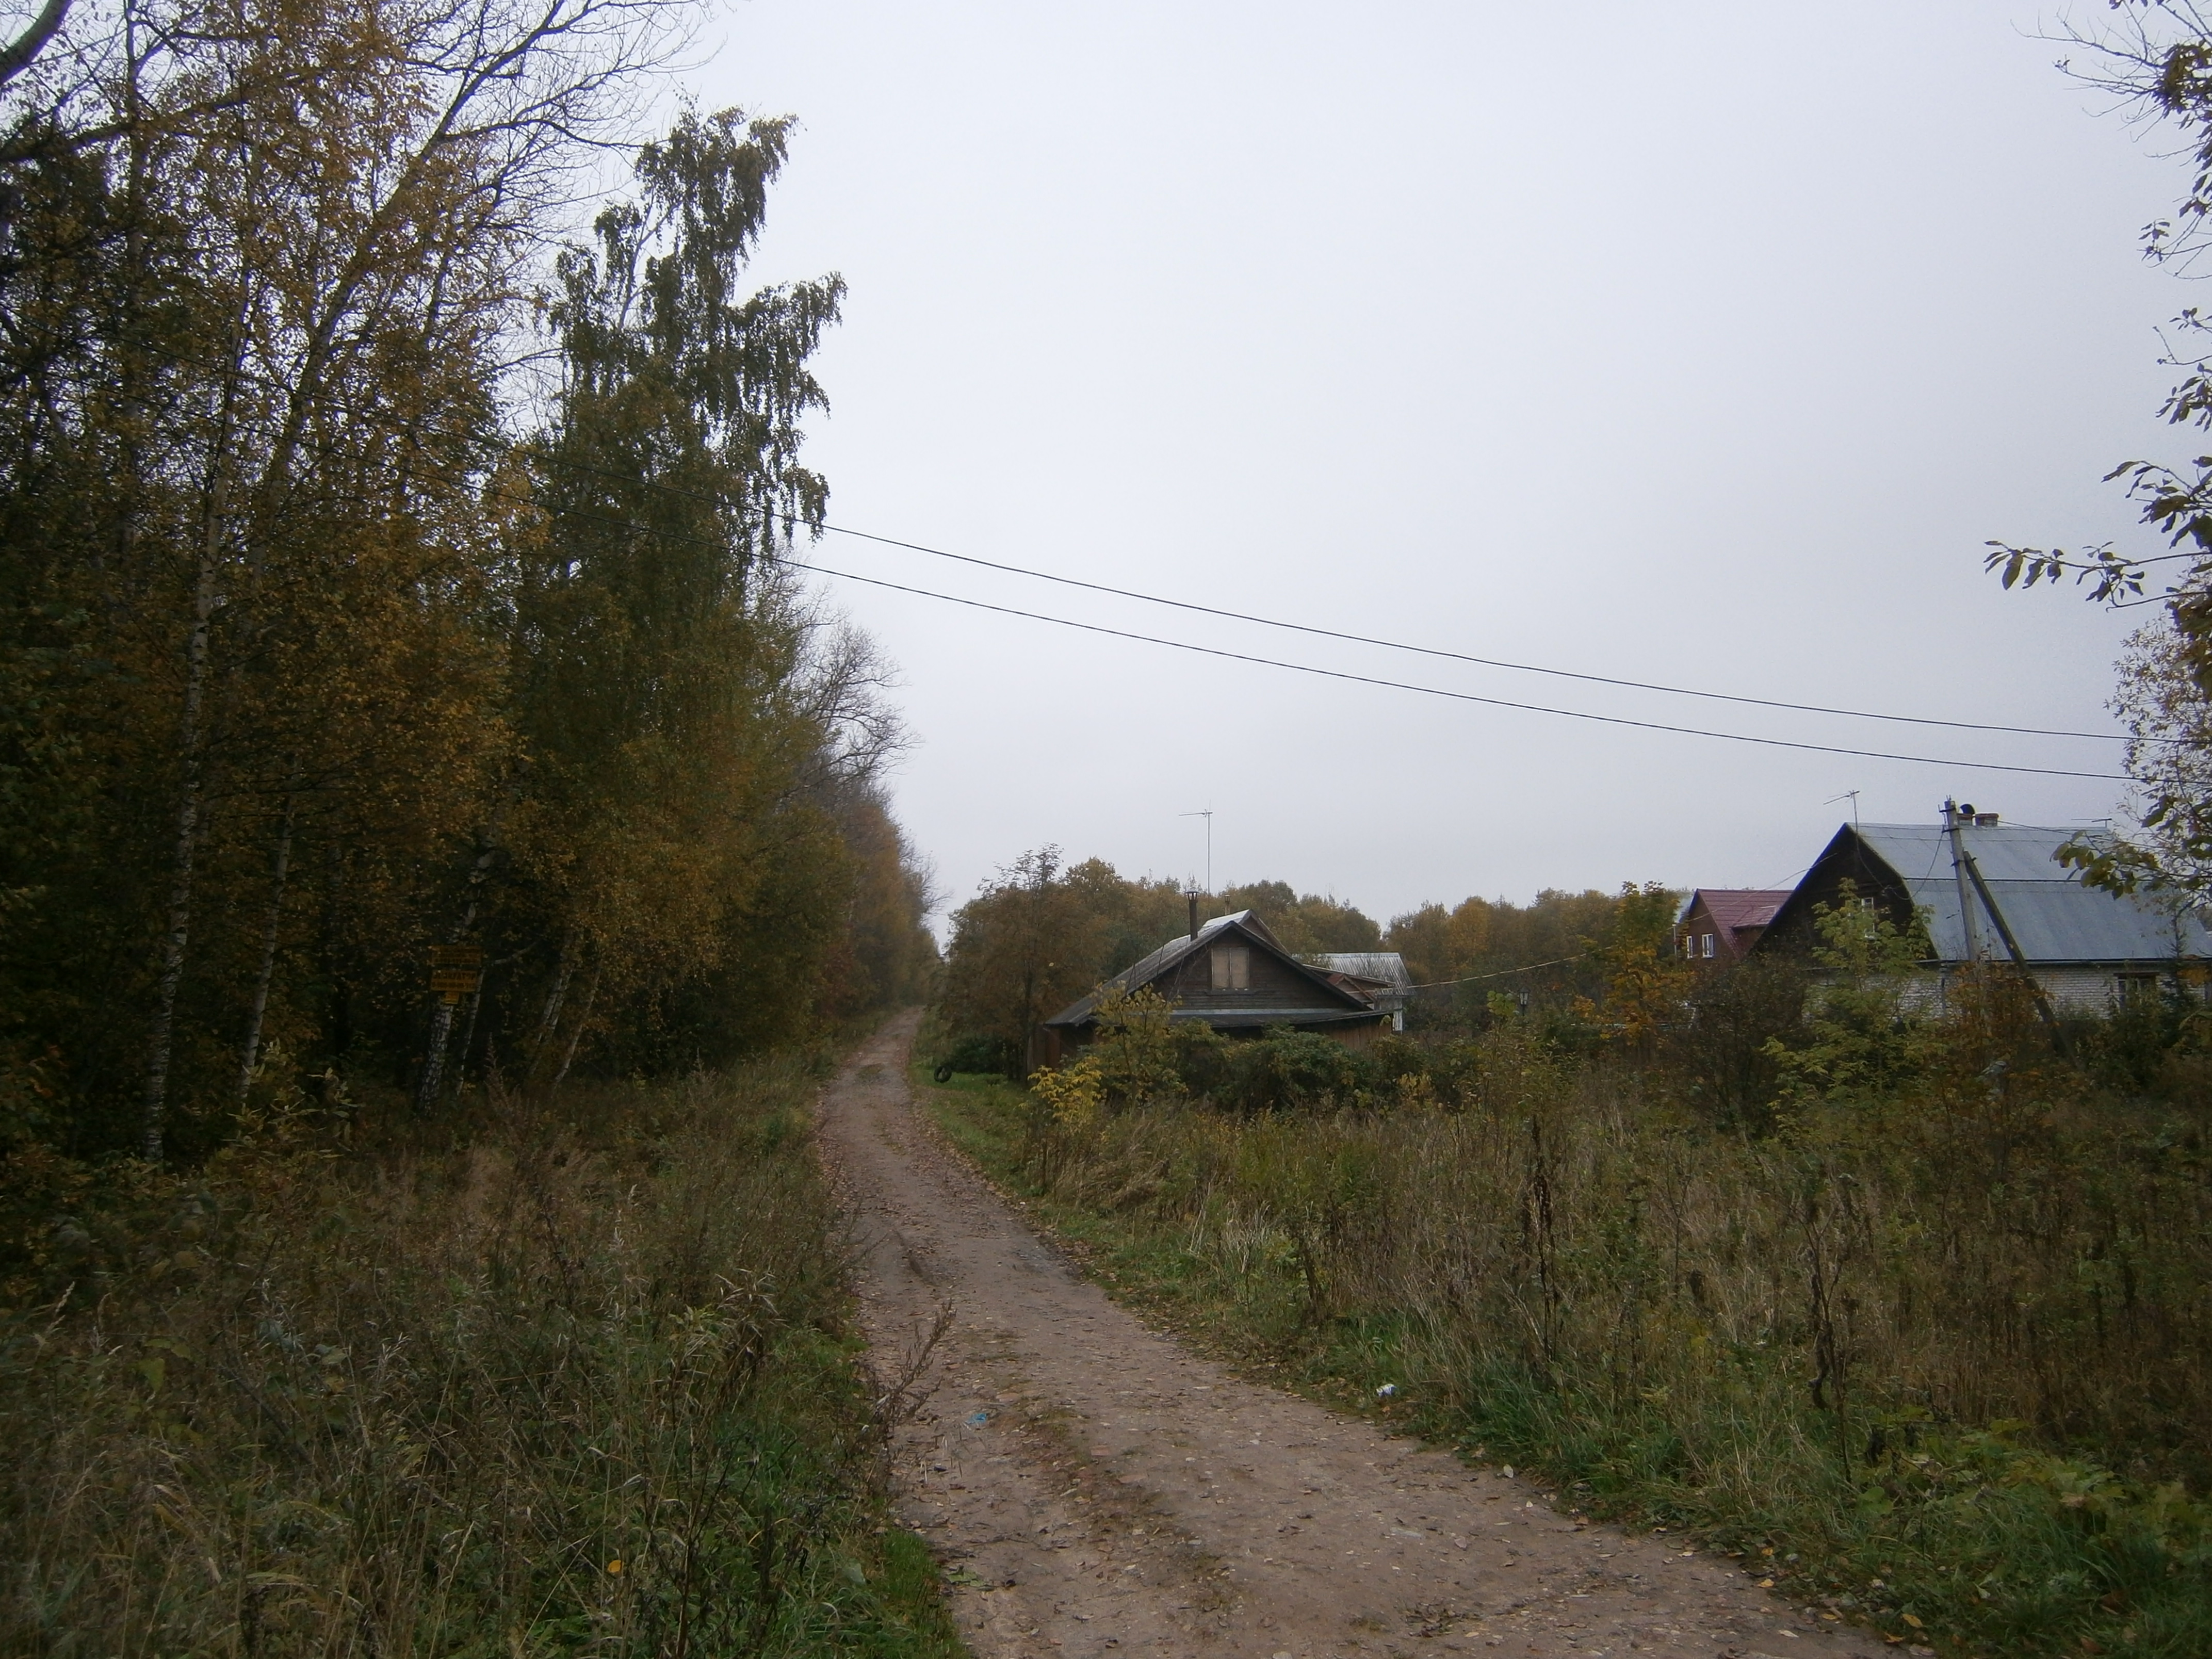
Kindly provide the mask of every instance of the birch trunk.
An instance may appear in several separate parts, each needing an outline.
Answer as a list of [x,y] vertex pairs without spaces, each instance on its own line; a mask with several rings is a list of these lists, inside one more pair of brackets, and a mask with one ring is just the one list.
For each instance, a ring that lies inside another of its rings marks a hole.
[[[185,963],[191,923],[197,857],[204,833],[206,775],[209,739],[206,705],[215,614],[219,605],[222,553],[228,534],[229,493],[228,455],[235,418],[235,396],[244,345],[243,314],[234,318],[220,416],[212,436],[191,629],[186,641],[183,705],[178,730],[180,772],[170,887],[162,931],[156,944],[154,1006],[149,1023],[147,1065],[142,1098],[142,1154],[151,1163],[163,1159],[176,1002]],[[131,50],[134,228],[143,188],[139,174],[143,141],[137,132],[137,65],[135,46]]]
[[564,941],[555,980],[548,995],[531,1053],[527,1072],[538,1072],[556,1030],[568,987],[573,975],[574,959],[572,939]]
[[599,970],[595,969],[593,976],[588,986],[582,1006],[571,1034],[561,1066],[551,1081],[550,1090],[556,1091],[567,1075],[576,1055],[580,1039],[588,1024],[599,979]]
[[[437,1104],[442,1087],[445,1057],[457,1005],[441,999],[434,1006],[423,1067],[414,1096],[414,1108],[419,1113],[428,1113]],[[484,833],[468,879],[469,899],[460,920],[444,942],[456,945],[469,936],[479,912],[483,885],[496,858],[505,813],[513,798],[502,801]]]
[[457,1090],[465,1086],[467,1066],[473,1045],[474,1036],[483,997],[483,983],[480,980],[478,990],[467,999],[468,1018],[464,1025],[455,1062],[455,1079]]
[[270,896],[241,1053],[237,1103],[242,1110],[246,1104],[258,1054],[263,1025],[279,940],[283,906],[286,890],[298,799],[296,789],[288,792],[274,859]]
[[418,1114],[427,1114],[436,1106],[442,1090],[444,1058],[457,1005],[441,999],[434,1006],[423,1068],[418,1079],[413,1104]]
[[196,860],[203,836],[206,734],[202,717],[217,588],[220,511],[211,512],[196,583],[192,627],[187,641],[185,693],[179,744],[182,763],[169,891],[163,929],[157,944],[155,987],[142,1103],[142,1154],[150,1162],[161,1162],[164,1155],[167,1089],[172,1057],[175,1006],[182,976],[191,928]]

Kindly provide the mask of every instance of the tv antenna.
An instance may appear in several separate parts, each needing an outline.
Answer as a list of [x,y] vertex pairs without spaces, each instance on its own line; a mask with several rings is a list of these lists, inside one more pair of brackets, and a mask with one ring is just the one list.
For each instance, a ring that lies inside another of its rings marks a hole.
[[1212,823],[1215,811],[1210,807],[1200,811],[1178,814],[1183,817],[1198,817],[1205,819],[1206,840],[1206,873],[1205,891],[1211,896],[1212,890],[1211,867],[1212,848]]
[[1830,799],[1822,804],[1832,804],[1847,799],[1851,802],[1853,811],[1853,826],[1855,830],[1859,827],[1859,816],[1858,801],[1861,792],[1856,788]]

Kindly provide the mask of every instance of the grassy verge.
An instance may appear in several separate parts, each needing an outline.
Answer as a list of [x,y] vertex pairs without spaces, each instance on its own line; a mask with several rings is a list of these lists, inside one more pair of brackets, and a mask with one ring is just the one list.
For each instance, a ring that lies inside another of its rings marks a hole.
[[806,1104],[820,1069],[787,1060],[665,1085],[570,1089],[554,1109],[505,1098],[440,1127],[273,1121],[190,1177],[131,1166],[97,1173],[9,1172],[62,1209],[21,1262],[0,1331],[0,1430],[10,1449],[0,1527],[10,1571],[0,1589],[0,1650],[27,1653],[539,1656],[555,1654],[951,1656],[959,1653],[927,1549],[887,1519],[880,1394],[849,1331],[836,1218],[809,1140]]
[[[1995,1374],[1980,1323],[2052,1320],[2062,1285],[2039,1285],[2018,1238],[2063,1240],[2074,1188],[2038,1180],[2019,1142],[1996,1197],[1940,1179],[1942,1148],[1691,1142],[1583,1091],[1540,1101],[1533,1085],[1510,1115],[1416,1112],[1230,1116],[1198,1108],[1139,1108],[1082,1126],[1041,1126],[1025,1092],[990,1078],[962,1076],[925,1094],[947,1136],[1077,1246],[1109,1290],[1252,1374],[1302,1389],[1487,1461],[1541,1472],[1577,1510],[1686,1533],[1747,1563],[1813,1616],[1869,1624],[1898,1645],[1996,1655],[2120,1652],[2177,1659],[2212,1652],[2212,1518],[2171,1470],[2192,1453],[2183,1436],[2161,1469],[2154,1405],[2187,1398],[2185,1332],[2130,1339],[2118,1296],[2100,1304],[2105,1351],[2087,1328],[2063,1353],[2029,1341],[2011,1364],[2046,1372],[2040,1379]],[[2144,1425],[2134,1461],[1996,1413],[2031,1382],[2075,1400],[2083,1419]],[[2145,1174],[2140,1188],[2164,1204],[2202,1190],[2193,1172],[2166,1189]],[[2166,1256],[2127,1271],[2179,1273],[2188,1241],[2176,1234]],[[2154,1285],[2137,1276],[2136,1301],[2150,1306]]]

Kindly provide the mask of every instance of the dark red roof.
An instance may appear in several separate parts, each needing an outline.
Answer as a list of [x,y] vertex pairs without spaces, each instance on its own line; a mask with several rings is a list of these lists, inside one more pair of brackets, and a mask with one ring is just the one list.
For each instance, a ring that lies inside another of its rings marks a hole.
[[1701,901],[1717,924],[1734,933],[1743,928],[1766,926],[1793,890],[1699,889],[1692,896],[1692,907]]

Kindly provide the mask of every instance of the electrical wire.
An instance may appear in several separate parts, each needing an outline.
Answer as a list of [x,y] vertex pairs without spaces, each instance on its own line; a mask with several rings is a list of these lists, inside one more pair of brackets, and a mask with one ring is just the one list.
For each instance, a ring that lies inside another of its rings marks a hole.
[[[1626,727],[1812,752],[2012,774],[2129,781],[2123,775],[1909,755],[1685,726],[1486,696],[1265,657],[1039,613],[870,577],[775,554],[760,553],[756,556],[791,570],[823,575],[977,610],[1224,659],[1475,704]],[[485,496],[561,516],[569,516],[646,536],[655,536],[701,546],[724,545],[715,538],[641,523],[486,486]]]
[[[1110,628],[940,592],[764,552],[759,556],[779,565],[974,609],[1253,665],[1482,705],[1632,728],[1805,751],[2013,774],[2129,781],[2124,775],[1923,757],[1723,732],[1529,703],[1334,670]],[[1498,661],[1221,610],[1026,569],[806,520],[769,509],[765,516],[789,526],[802,526],[1041,580],[1235,620],[1476,664],[1637,689],[1790,710],[2014,734],[2124,741],[2114,735],[1990,725],[1848,710],[1734,696]],[[520,505],[701,545],[717,545],[712,539],[489,489],[484,494]],[[727,506],[719,499],[662,483],[586,467],[579,469],[717,507]],[[282,392],[290,390],[275,379],[232,366],[211,364],[157,348],[155,353],[191,366],[238,374]],[[364,422],[417,437],[420,428],[330,398],[329,404]]]
[[1632,728],[1819,753],[2015,774],[2128,781],[2124,775],[1918,756],[1692,727],[1493,697],[1331,669],[1121,629],[949,594],[770,555],[776,562],[857,583],[1006,616],[1231,660],[1466,702]]
[[1577,955],[1542,963],[1443,981],[1424,982],[1402,988],[1410,990],[1438,988],[1479,981],[1531,972],[1545,968],[1591,960],[1590,953],[1583,952]]
[[[1273,618],[1073,578],[953,552],[825,522],[810,528],[1003,573],[1133,600],[1274,629],[1492,668],[1724,702],[1856,719],[2021,735],[2116,742],[2129,741],[2124,734],[2034,727],[1874,712],[1711,691],[1510,661]],[[785,515],[788,523],[802,522]]]
[[[824,532],[1060,586],[1277,629],[1506,671],[1751,707],[1958,730],[2105,742],[2129,742],[2127,734],[2026,726],[1861,710],[1707,690],[1490,658],[1247,613],[1073,578],[768,509],[765,516],[791,530]],[[572,462],[580,471],[720,509],[727,507],[726,500],[662,482]],[[280,392],[290,390],[281,380],[250,370],[216,364],[159,348],[149,349],[175,362],[215,372],[233,373]],[[329,405],[363,422],[419,438],[421,429],[378,412],[369,411],[333,398]],[[2139,565],[2195,556],[2175,554],[2135,561]],[[2115,608],[2159,602],[2149,598],[2116,604]],[[490,447],[510,453],[514,446],[502,441]],[[538,503],[545,511],[575,512]]]

